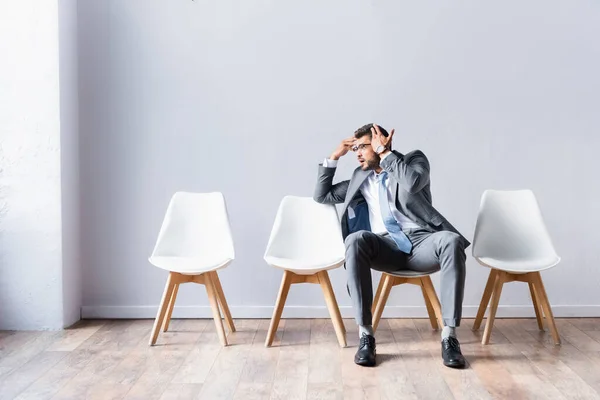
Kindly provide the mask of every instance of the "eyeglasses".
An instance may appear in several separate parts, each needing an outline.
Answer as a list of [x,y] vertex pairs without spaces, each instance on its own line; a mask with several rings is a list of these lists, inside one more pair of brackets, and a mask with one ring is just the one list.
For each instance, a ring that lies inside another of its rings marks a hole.
[[354,145],[351,149],[353,152],[357,152],[359,150],[363,150],[368,147],[367,146],[371,145],[370,141],[369,143],[363,143],[358,145]]

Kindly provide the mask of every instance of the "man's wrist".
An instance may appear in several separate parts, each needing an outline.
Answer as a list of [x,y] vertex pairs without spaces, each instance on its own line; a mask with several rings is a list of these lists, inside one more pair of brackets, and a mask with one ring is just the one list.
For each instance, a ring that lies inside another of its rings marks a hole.
[[329,157],[329,160],[335,161],[339,160],[339,157],[337,155],[333,154]]

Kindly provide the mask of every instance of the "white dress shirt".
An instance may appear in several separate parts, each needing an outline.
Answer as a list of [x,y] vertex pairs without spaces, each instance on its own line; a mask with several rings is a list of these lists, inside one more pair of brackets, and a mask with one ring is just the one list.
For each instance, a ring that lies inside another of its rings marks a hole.
[[[366,201],[368,206],[370,223],[372,232],[378,234],[388,233],[383,221],[379,200],[379,186],[382,175],[372,171],[359,189]],[[392,198],[392,194],[389,173],[386,182],[386,189],[388,200],[392,214],[403,230],[417,228],[421,227],[398,210]],[[336,168],[338,160],[325,159],[323,166],[330,168]]]

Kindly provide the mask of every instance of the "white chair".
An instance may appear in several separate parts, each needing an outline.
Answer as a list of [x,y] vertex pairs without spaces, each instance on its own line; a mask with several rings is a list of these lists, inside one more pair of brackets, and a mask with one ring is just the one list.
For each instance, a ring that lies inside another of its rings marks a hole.
[[488,344],[502,289],[504,283],[515,281],[528,283],[538,325],[540,330],[544,330],[543,319],[544,313],[555,343],[560,345],[560,339],[544,286],[541,278],[540,271],[548,269],[558,264],[560,259],[555,250],[544,222],[536,198],[531,190],[506,191],[488,190],[483,193],[475,231],[472,250],[473,257],[482,265],[491,269],[474,324],[473,329],[478,330],[491,297],[491,305],[483,337],[482,344]]
[[170,271],[150,339],[150,345],[154,345],[164,321],[164,331],[167,331],[180,284],[190,282],[205,285],[217,330],[222,345],[226,346],[227,342],[219,308],[223,310],[228,327],[232,333],[236,330],[216,271],[229,265],[234,260],[234,249],[224,196],[220,193],[200,193],[178,192],[173,195],[168,207],[155,247],[149,260],[156,267]]
[[320,284],[331,316],[339,343],[342,347],[346,346],[345,330],[338,306],[327,271],[342,266],[345,260],[345,249],[338,217],[335,206],[316,203],[312,198],[304,197],[286,196],[282,201],[278,210],[264,257],[265,261],[271,266],[283,269],[284,273],[275,308],[267,336],[265,346],[271,346],[277,329],[291,284],[304,283]]
[[372,321],[373,329],[376,330],[391,291],[392,287],[403,284],[412,284],[420,287],[423,295],[431,325],[434,330],[439,329],[439,326],[444,326],[441,312],[441,306],[430,277],[431,274],[424,274],[408,271],[389,273],[383,272],[374,299],[372,309]]

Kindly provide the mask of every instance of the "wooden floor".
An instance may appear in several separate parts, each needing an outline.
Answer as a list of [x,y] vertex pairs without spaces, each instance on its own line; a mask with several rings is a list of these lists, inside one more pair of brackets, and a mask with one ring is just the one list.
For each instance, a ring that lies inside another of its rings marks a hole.
[[352,320],[344,320],[348,333],[348,348],[340,349],[330,320],[311,320],[282,320],[273,348],[263,347],[268,327],[268,320],[236,320],[238,332],[229,335],[230,346],[222,349],[212,320],[173,320],[170,333],[161,333],[155,348],[147,345],[153,320],[84,321],[74,329],[61,332],[0,332],[0,399],[310,399],[547,399],[600,399],[600,319],[557,319],[558,328],[563,340],[562,346],[556,348],[547,332],[538,332],[535,319],[497,319],[489,346],[480,345],[482,332],[471,332],[472,320],[465,320],[459,331],[463,352],[471,365],[465,370],[452,370],[441,366],[439,332],[432,332],[427,319],[383,319],[377,332],[379,365],[375,368],[360,368],[352,362],[358,340],[357,329]]

